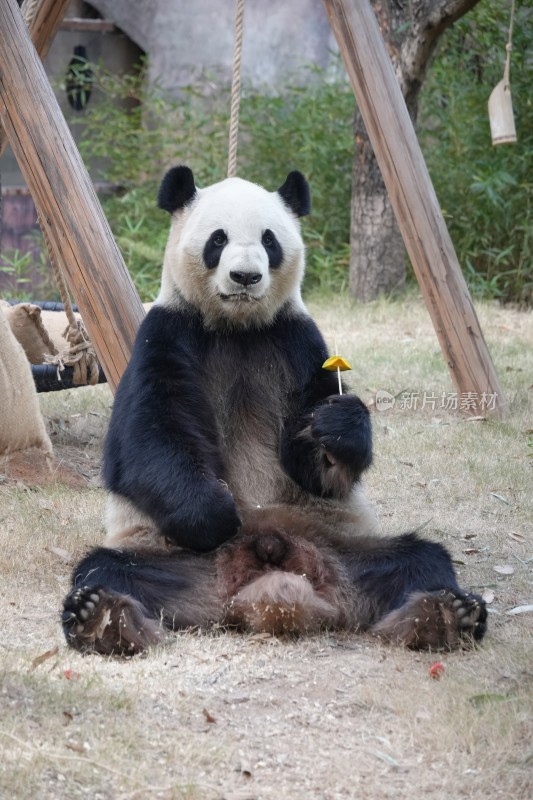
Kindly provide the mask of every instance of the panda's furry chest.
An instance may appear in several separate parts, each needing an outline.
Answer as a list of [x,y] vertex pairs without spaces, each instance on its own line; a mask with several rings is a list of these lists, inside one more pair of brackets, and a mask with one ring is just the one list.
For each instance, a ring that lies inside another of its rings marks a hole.
[[269,340],[243,334],[242,336],[214,338],[207,350],[203,363],[203,379],[214,414],[219,443],[225,460],[229,488],[239,502],[247,504],[262,504],[276,502],[279,498],[286,479],[279,462],[280,440],[293,386],[289,365],[281,352]]

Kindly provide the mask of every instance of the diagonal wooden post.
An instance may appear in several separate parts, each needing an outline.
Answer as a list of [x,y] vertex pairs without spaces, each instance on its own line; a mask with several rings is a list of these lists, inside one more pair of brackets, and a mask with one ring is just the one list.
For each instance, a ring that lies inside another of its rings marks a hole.
[[[31,17],[28,22],[28,30],[36,50],[43,61],[55,36],[60,27],[70,0],[39,0],[35,6],[32,0],[26,0],[21,7],[21,12],[25,18],[25,12],[31,12]],[[0,157],[4,151],[8,141],[3,134],[0,124]]]
[[70,290],[79,308],[111,388],[115,389],[129,359],[134,339],[144,311],[100,205],[89,176],[82,161],[31,40],[15,0],[0,0],[0,118],[59,262],[63,266]]
[[322,0],[337,41],[409,255],[431,317],[456,390],[460,395],[477,397],[478,405],[486,401],[501,413],[506,403],[453,246],[400,89],[369,0]]

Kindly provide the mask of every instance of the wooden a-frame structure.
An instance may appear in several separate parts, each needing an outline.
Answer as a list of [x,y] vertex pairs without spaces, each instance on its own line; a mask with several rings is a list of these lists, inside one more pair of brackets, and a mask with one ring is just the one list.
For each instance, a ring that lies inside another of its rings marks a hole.
[[[129,359],[133,341],[144,311],[47,78],[40,61],[63,18],[69,0],[38,0],[38,10],[29,32],[15,0],[0,0],[0,119],[32,195],[70,289],[79,308],[110,385],[114,390]],[[369,0],[322,0],[335,35],[407,248],[457,393],[496,397],[495,412],[503,412],[505,400],[448,232],[418,142]]]

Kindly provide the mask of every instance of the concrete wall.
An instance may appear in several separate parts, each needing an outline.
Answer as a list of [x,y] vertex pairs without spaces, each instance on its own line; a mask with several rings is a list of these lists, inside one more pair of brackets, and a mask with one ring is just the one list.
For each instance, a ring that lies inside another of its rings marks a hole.
[[[91,6],[105,18],[115,22],[118,29],[106,34],[82,31],[59,30],[44,64],[63,111],[72,116],[61,84],[76,45],[85,44],[90,60],[103,63],[112,71],[128,71],[142,51],[150,55],[150,79],[155,81],[177,96],[180,88],[208,72],[215,75],[214,90],[219,82],[230,83],[233,54],[236,1],[232,0],[89,0],[71,0],[66,17],[85,16],[87,7]],[[338,51],[321,0],[245,0],[245,12],[242,75],[244,84],[274,92],[286,83],[308,80],[308,65],[339,69],[338,60],[331,56]],[[23,181],[14,158],[8,148],[2,159],[1,182],[4,187],[22,186]],[[75,139],[81,134],[82,126],[78,125],[72,128]],[[94,93],[90,103],[99,102]]]
[[[104,17],[111,19],[149,55],[151,67],[150,77],[172,92],[178,93],[180,88],[206,72],[213,72],[219,80],[230,81],[233,53],[236,0],[90,0],[90,4],[101,12]],[[327,68],[336,47],[321,0],[245,0],[245,12],[242,74],[244,82],[255,87],[273,91],[295,78],[303,76],[309,63]]]

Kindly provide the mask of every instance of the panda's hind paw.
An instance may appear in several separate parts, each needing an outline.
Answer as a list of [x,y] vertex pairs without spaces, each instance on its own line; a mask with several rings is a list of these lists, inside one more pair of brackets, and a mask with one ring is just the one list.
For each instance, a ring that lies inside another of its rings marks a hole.
[[95,639],[98,630],[105,620],[106,610],[109,612],[111,596],[101,587],[82,586],[74,588],[67,596],[64,602],[63,611],[61,618],[67,642],[78,649],[82,649]]
[[103,587],[82,586],[74,588],[65,599],[62,617],[63,628],[67,642],[70,646],[82,652],[96,652],[106,655],[131,656],[144,651],[150,646],[161,642],[164,638],[164,634],[157,620],[148,617],[143,605],[130,596],[114,592]]
[[72,590],[65,600],[62,618],[63,624],[69,627],[80,625],[84,625],[95,610],[101,599],[101,590],[97,587],[93,587],[83,586]]
[[477,595],[464,593],[457,589],[449,588],[434,592],[414,592],[401,607],[386,614],[373,628],[374,633],[414,649],[456,649],[482,639],[487,629],[487,612],[485,602]]
[[480,640],[485,634],[487,627],[487,619],[488,615],[485,603],[481,597],[475,594],[466,594],[454,592],[454,598],[451,603],[456,615],[458,627],[461,636],[470,636],[475,640]]

